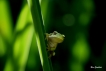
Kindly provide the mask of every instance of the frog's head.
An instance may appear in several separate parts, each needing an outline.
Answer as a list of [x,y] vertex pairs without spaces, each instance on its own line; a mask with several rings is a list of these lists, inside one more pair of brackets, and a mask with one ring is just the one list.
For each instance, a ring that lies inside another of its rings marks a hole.
[[57,31],[53,31],[55,32],[51,33],[49,37],[52,38],[52,41],[58,43],[62,43],[64,39],[65,36],[64,35],[57,32]]

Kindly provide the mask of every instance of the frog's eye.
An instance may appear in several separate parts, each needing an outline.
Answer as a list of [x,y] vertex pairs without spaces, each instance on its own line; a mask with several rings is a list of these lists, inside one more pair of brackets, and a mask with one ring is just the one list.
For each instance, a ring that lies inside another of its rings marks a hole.
[[56,31],[55,31],[53,32],[55,36],[58,32]]

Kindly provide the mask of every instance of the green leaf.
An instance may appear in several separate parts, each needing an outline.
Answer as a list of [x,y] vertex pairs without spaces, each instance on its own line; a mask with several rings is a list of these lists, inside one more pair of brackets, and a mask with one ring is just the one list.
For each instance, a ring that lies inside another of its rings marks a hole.
[[44,37],[45,32],[44,25],[42,24],[44,24],[42,19],[41,10],[39,3],[39,0],[28,0],[28,3],[30,8],[33,21],[34,25],[34,27],[36,35],[36,39],[39,52],[42,66],[43,67],[43,71],[51,71],[48,58],[46,48]]
[[24,68],[26,64],[28,57],[29,52],[32,39],[34,30],[33,29],[31,16],[28,8],[28,5],[25,5],[25,6],[22,10],[19,17],[17,24],[15,34],[16,34],[16,38],[13,48],[14,59],[18,62],[15,64],[19,64],[18,65],[21,70],[24,70]]

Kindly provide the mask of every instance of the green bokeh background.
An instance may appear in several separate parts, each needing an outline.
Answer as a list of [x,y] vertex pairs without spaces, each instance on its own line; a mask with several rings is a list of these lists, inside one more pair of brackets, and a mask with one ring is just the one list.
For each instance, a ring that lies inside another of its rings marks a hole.
[[[58,45],[56,50],[56,54],[55,56],[51,58],[53,69],[55,71],[106,71],[105,65],[106,65],[106,38],[105,31],[106,33],[105,19],[104,17],[105,13],[104,9],[105,9],[104,3],[103,1],[91,0],[40,0],[41,9],[44,23],[44,27],[47,33],[50,33],[54,31],[58,31],[60,33],[65,35],[65,39],[64,42]],[[17,69],[15,71],[42,71],[42,68],[38,51],[34,29],[32,19],[28,5],[26,0],[13,0],[15,1],[7,0],[0,0],[0,71],[14,71],[15,68]],[[91,68],[91,66],[100,66],[103,68]]]

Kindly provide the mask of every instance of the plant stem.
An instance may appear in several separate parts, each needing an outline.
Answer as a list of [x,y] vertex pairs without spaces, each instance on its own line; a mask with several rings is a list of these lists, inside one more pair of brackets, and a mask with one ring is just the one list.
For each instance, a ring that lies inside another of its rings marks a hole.
[[43,71],[51,71],[50,68],[49,62],[47,54],[45,42],[44,37],[45,30],[44,30],[42,17],[41,12],[40,3],[39,5],[39,0],[28,0],[28,3],[30,8],[33,21],[34,25],[34,27],[36,35],[36,39],[37,43],[40,56],[41,62],[43,69]]

